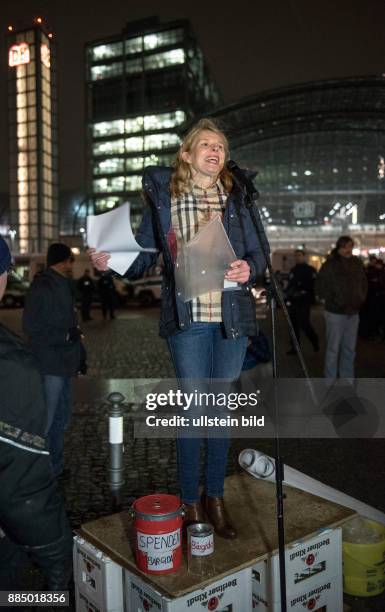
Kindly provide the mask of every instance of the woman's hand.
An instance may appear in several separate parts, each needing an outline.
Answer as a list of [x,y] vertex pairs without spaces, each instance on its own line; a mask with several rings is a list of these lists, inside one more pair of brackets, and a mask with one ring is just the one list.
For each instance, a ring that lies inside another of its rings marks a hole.
[[244,260],[236,260],[230,264],[230,266],[225,275],[225,279],[230,281],[234,281],[240,283],[245,283],[249,280],[250,274],[250,267],[248,263]]
[[103,252],[98,252],[93,248],[88,248],[87,253],[90,257],[92,263],[94,267],[99,271],[108,271],[108,261],[111,257],[109,253]]

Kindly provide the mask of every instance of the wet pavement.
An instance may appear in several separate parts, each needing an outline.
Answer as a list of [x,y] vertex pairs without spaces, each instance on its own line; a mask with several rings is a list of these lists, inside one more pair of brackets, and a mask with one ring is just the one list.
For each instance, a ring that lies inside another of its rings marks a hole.
[[[85,522],[116,511],[108,487],[108,442],[107,397],[113,390],[124,393],[128,378],[172,378],[173,372],[165,343],[158,335],[158,308],[144,309],[127,308],[118,312],[115,320],[103,322],[99,309],[93,309],[93,320],[84,325],[89,367],[88,374],[75,382],[73,411],[71,424],[66,436],[65,453],[66,474],[59,482],[73,529]],[[385,452],[383,440],[363,439],[304,440],[289,439],[281,441],[281,453],[286,463],[321,481],[380,509],[385,512]],[[125,442],[125,484],[122,490],[120,508],[128,508],[135,498],[155,491],[177,493],[178,488],[175,446],[172,439],[135,439],[133,435],[133,420],[126,417],[124,426]],[[357,377],[383,378],[385,374],[385,342],[360,340],[357,349]],[[280,377],[301,377],[301,370],[296,357],[285,355],[290,345],[281,312],[278,312],[278,368]],[[317,307],[312,315],[321,339],[321,351],[315,354],[306,339],[302,345],[309,372],[312,377],[321,377],[323,364],[323,319],[321,310]],[[252,440],[233,440],[228,466],[229,475],[239,470],[237,459],[240,450],[250,446],[274,456],[274,441],[266,439]],[[385,611],[385,597],[360,600],[347,599],[354,612],[369,610]],[[20,332],[21,311],[1,309],[0,322]],[[269,321],[261,321],[262,328],[269,332]],[[34,573],[34,585],[39,584],[38,575]]]

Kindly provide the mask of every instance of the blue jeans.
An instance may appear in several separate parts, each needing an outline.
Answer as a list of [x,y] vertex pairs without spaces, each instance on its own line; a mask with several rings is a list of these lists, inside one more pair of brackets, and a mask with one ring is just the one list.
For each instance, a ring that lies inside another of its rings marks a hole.
[[63,377],[59,376],[45,375],[44,380],[45,393],[48,416],[47,421],[46,434],[48,441],[54,475],[59,476],[63,470],[63,459],[64,433],[68,426],[71,414],[72,392],[72,382],[70,377]]
[[337,314],[325,311],[326,333],[326,349],[324,367],[324,374],[326,378],[335,379],[339,376],[342,379],[354,379],[354,365],[359,319],[359,314],[349,315]]
[[[235,380],[240,374],[246,351],[248,338],[244,337],[237,339],[227,339],[223,336],[221,323],[206,323],[194,322],[187,331],[176,333],[168,338],[168,344],[178,380],[189,379],[203,380],[224,379],[231,381]],[[196,502],[199,498],[199,478],[201,438],[185,438],[177,436],[177,444],[178,466],[182,500],[187,503]],[[222,438],[208,437],[206,441],[207,445],[205,467],[205,494],[211,496],[223,496],[228,451],[230,441],[229,437]]]

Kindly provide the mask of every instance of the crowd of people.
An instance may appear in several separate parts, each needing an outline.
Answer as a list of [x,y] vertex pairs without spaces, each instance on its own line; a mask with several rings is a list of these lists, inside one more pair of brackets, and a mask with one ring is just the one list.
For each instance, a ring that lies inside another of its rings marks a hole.
[[[311,306],[320,301],[324,306],[325,330],[325,339],[324,376],[329,379],[343,378],[348,379],[354,378],[354,363],[358,334],[367,339],[385,339],[385,266],[383,260],[371,254],[366,265],[357,257],[353,255],[354,240],[349,236],[341,236],[337,241],[336,246],[328,256],[318,272],[306,262],[306,253],[299,248],[294,252],[295,264],[290,271],[285,293],[289,313],[296,337],[300,344],[302,331],[310,342],[315,352],[320,350],[319,339],[311,322]],[[286,354],[291,355],[297,354],[293,345]]]

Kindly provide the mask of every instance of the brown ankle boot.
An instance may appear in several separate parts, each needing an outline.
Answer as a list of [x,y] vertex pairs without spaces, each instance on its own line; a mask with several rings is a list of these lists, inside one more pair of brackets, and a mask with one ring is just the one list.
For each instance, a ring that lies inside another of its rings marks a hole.
[[184,516],[183,525],[184,529],[193,524],[198,523],[203,523],[206,521],[203,508],[201,502],[199,501],[191,504],[183,503],[184,509]]
[[238,535],[234,526],[232,525],[224,504],[224,499],[221,497],[214,497],[202,495],[202,501],[203,507],[211,524],[213,525],[215,533],[224,538],[231,539],[235,539]]

